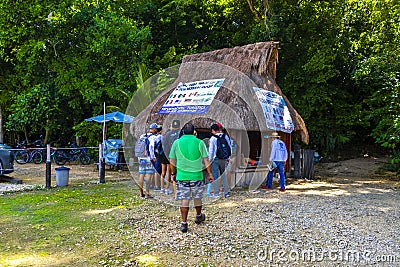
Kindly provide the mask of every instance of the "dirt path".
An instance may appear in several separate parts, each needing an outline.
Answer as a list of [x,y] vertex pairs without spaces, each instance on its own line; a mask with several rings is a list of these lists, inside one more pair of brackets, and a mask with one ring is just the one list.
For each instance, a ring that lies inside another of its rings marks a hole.
[[362,178],[366,178],[375,177],[381,168],[388,162],[387,158],[364,157],[362,158],[358,158],[342,161],[330,163],[321,163],[316,165],[316,176],[321,178],[326,177],[337,177]]

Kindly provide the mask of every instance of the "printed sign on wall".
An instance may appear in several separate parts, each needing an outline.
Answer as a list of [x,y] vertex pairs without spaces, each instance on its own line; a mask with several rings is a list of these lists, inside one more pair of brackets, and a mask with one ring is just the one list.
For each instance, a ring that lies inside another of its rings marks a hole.
[[179,83],[177,87],[171,94],[167,100],[158,112],[158,114],[202,114],[206,113],[215,96],[219,89],[222,85],[225,79],[214,79],[212,80],[195,81],[188,83]]
[[278,131],[282,131],[287,133],[291,133],[294,129],[294,127],[290,113],[282,96],[270,91],[265,90],[261,88],[253,87],[263,111],[266,120],[267,128]]

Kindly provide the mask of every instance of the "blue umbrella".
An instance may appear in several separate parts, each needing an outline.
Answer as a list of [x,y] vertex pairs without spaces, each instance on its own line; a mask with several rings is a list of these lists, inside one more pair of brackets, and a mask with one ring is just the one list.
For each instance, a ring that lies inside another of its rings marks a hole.
[[116,112],[108,113],[104,115],[100,115],[86,119],[84,120],[87,121],[92,121],[102,123],[111,121],[119,123],[130,123],[132,122],[134,117],[127,115],[118,111]]
[[[101,115],[85,119],[85,121],[103,123],[103,144],[107,149],[107,145],[105,141],[105,123],[111,121],[118,123],[130,123],[133,121],[134,117],[125,114],[118,111]],[[104,157],[104,147],[101,153],[102,157]]]

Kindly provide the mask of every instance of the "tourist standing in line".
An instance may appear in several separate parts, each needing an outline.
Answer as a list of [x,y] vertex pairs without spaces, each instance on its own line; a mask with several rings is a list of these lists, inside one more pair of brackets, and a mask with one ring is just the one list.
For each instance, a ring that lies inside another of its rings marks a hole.
[[[173,120],[170,128],[165,134],[164,143],[163,141],[164,152],[166,156],[169,156],[171,149],[172,145],[179,137],[180,129],[181,131],[180,124],[180,120]],[[174,181],[171,177],[171,166],[169,163],[168,177],[166,178],[172,180],[174,197],[176,197],[176,181]]]
[[153,198],[149,191],[155,171],[150,159],[148,151],[148,145],[149,141],[148,138],[153,134],[149,133],[141,135],[135,144],[135,156],[137,156],[139,164],[138,169],[139,178],[138,182],[140,197],[145,198]]
[[161,164],[161,193],[166,194],[171,194],[174,192],[169,188],[170,182],[170,163],[165,153],[164,146],[164,138],[162,135],[162,128],[160,125],[157,129],[158,138],[156,142],[155,148],[157,151],[157,162]]
[[[220,198],[219,191],[219,178],[221,178],[223,183],[224,191],[224,197],[230,197],[230,190],[227,179],[226,170],[227,162],[231,154],[231,142],[227,134],[222,133],[222,124],[213,124],[211,127],[211,131],[212,135],[209,141],[209,149],[208,151],[209,159],[212,163],[212,172],[214,180],[213,185],[213,189],[214,191],[212,197]],[[211,192],[207,192],[207,196],[208,194]]]
[[157,170],[155,164],[157,159],[156,154],[155,147],[157,143],[159,140],[159,136],[157,132],[157,128],[161,127],[156,123],[152,123],[149,128],[150,128],[150,135],[148,138],[148,151],[149,157],[154,166],[156,170],[155,174],[154,175],[154,191],[161,191],[160,180],[160,175]]
[[189,201],[193,199],[196,212],[195,224],[200,224],[205,220],[205,216],[202,212],[202,201],[204,188],[203,161],[208,173],[208,179],[211,183],[213,179],[209,160],[206,147],[204,142],[194,136],[195,127],[190,122],[184,125],[182,131],[183,135],[177,140],[173,144],[169,155],[171,167],[171,178],[177,182],[177,190],[176,199],[181,201],[181,205],[180,208],[182,221],[180,229],[185,234],[188,230],[188,224],[187,220],[189,209]]

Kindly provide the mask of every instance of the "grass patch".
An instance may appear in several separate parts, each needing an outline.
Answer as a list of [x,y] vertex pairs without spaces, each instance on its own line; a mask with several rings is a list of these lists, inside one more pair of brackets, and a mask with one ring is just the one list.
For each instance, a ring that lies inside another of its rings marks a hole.
[[110,253],[110,249],[118,247],[120,242],[131,242],[128,240],[122,241],[115,238],[119,231],[118,226],[121,220],[125,215],[127,209],[134,209],[140,206],[143,200],[139,199],[136,195],[133,187],[118,183],[108,183],[108,184],[72,186],[4,195],[0,197],[0,266],[92,266],[107,265],[103,259],[104,255]]

